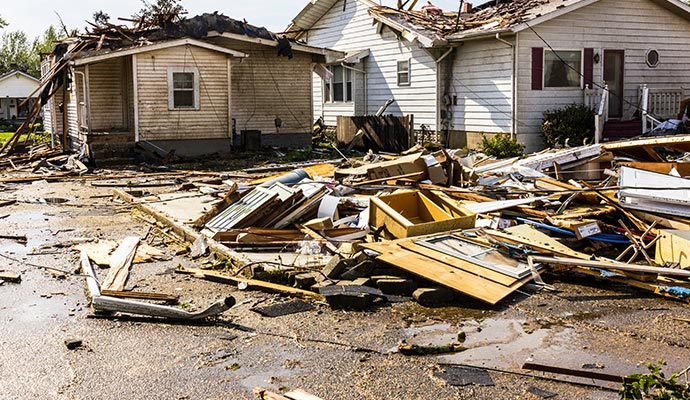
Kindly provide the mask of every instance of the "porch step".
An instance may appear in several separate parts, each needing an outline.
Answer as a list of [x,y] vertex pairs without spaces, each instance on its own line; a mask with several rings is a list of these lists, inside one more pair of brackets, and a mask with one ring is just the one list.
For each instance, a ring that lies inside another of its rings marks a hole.
[[605,141],[613,141],[635,137],[642,134],[642,124],[640,118],[628,121],[609,121],[605,123],[603,137]]

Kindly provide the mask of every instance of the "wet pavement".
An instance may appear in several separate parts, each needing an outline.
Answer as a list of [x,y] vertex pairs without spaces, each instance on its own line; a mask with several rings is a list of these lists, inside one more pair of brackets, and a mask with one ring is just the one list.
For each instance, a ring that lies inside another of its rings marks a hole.
[[[180,303],[192,310],[201,309],[221,297],[235,295],[238,305],[216,320],[196,325],[180,324],[142,318],[94,319],[85,295],[83,277],[78,274],[78,254],[69,246],[96,238],[119,240],[129,235],[145,235],[149,226],[133,216],[133,210],[106,197],[110,189],[93,187],[86,181],[8,185],[1,193],[1,199],[16,199],[19,203],[0,208],[0,234],[28,236],[26,244],[0,238],[0,269],[23,274],[21,284],[4,283],[0,288],[0,399],[253,399],[252,388],[300,388],[326,399],[540,399],[533,388],[555,393],[562,399],[618,399],[617,385],[595,382],[612,390],[546,381],[518,375],[489,371],[495,386],[451,386],[435,375],[447,364],[471,365],[526,374],[520,367],[524,361],[615,374],[645,373],[645,363],[666,360],[668,373],[681,371],[690,365],[690,325],[675,318],[690,318],[689,305],[657,297],[619,284],[614,285],[579,276],[545,277],[560,290],[556,293],[520,293],[491,308],[468,298],[461,298],[452,306],[429,309],[413,303],[380,304],[365,312],[334,311],[319,303],[314,311],[274,318],[265,318],[250,310],[253,306],[274,300],[277,296],[174,274],[176,266],[199,267],[202,263],[172,253],[172,260],[134,265],[127,288],[180,295]],[[392,352],[400,342],[423,345],[456,342],[460,331],[465,333],[467,350],[451,355],[408,357]],[[64,345],[67,339],[83,340],[83,346],[71,351]],[[40,199],[60,198],[68,200],[44,202]]]

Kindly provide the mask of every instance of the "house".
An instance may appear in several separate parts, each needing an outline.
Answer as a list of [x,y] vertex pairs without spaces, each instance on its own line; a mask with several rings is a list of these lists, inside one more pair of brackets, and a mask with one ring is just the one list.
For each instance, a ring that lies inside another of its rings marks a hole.
[[139,144],[164,154],[172,150],[181,155],[194,155],[229,151],[244,140],[256,144],[259,139],[264,146],[297,147],[310,146],[313,117],[311,101],[312,70],[315,63],[325,63],[327,58],[339,58],[342,53],[289,42],[264,29],[217,14],[205,14],[156,29],[135,29],[124,33],[121,27],[96,32],[97,41],[88,37],[67,39],[49,62],[44,62],[44,74],[50,74],[51,69],[68,59],[64,83],[47,104],[44,111],[52,133],[69,148],[76,149],[86,144],[95,152],[108,148],[130,148]]
[[[39,86],[39,80],[30,75],[18,70],[11,70],[4,74],[0,74],[0,120],[15,121],[21,121],[25,119],[33,103],[35,97],[35,93]],[[24,100],[31,96],[30,100],[23,104]]]
[[371,114],[389,97],[395,98],[397,107],[388,110],[402,114],[414,114],[417,130],[422,124],[442,134],[449,146],[476,146],[483,133],[511,133],[532,152],[543,147],[540,131],[543,112],[576,103],[590,105],[598,114],[600,140],[606,140],[622,133],[638,134],[656,120],[675,116],[690,84],[690,66],[687,55],[690,44],[690,7],[677,0],[498,0],[473,8],[467,4],[460,15],[440,12],[431,6],[424,11],[399,10],[380,6],[368,0],[314,0],[303,9],[290,26],[293,37],[312,45],[347,51],[352,58],[330,65],[335,77],[329,82],[314,78],[314,111],[331,125],[335,115]]

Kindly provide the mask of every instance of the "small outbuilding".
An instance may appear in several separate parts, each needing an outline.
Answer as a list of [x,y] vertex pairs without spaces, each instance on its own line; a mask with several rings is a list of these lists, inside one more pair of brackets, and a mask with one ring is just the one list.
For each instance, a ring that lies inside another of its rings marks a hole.
[[136,143],[163,154],[175,150],[176,154],[191,155],[229,152],[234,146],[255,145],[286,147],[305,147],[310,145],[313,117],[311,96],[312,74],[315,65],[342,56],[340,52],[297,44],[261,28],[217,14],[206,14],[188,19],[183,19],[164,28],[128,31],[120,27],[91,36],[102,35],[100,40],[81,37],[71,38],[62,43],[66,46],[43,65],[45,73],[49,73],[51,65],[69,60],[65,82],[54,94],[44,109],[52,133],[69,148],[76,149],[86,145],[94,152],[107,148],[132,148]]
[[[0,120],[13,121],[23,121],[27,116],[35,98],[35,93],[40,84],[39,80],[28,74],[19,70],[10,70],[9,72],[0,75]],[[31,100],[25,102],[23,101],[31,96]]]

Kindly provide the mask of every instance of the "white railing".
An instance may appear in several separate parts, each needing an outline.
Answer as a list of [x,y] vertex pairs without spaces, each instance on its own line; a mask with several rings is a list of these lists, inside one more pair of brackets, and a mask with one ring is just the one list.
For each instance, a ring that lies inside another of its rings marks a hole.
[[[650,115],[650,90],[646,84],[640,86],[641,107],[640,105],[641,110],[642,130],[643,133],[651,131],[655,129],[661,122],[660,120]],[[663,98],[664,100],[663,105],[669,96],[659,96],[657,92],[657,96],[654,96],[654,99],[657,100]]]
[[642,121],[642,131],[647,132],[654,129],[664,120],[677,118],[680,108],[681,102],[690,95],[687,89],[681,88],[650,88],[645,85],[641,85],[639,90],[640,94],[640,105]]
[[597,88],[591,88],[589,84],[586,84],[583,92],[584,96],[583,100],[583,104],[589,108],[595,111],[598,109],[601,98],[601,91]]
[[604,128],[605,124],[608,120],[609,116],[609,89],[607,85],[606,85],[601,93],[599,103],[597,107],[593,108],[595,112],[595,143],[601,143],[603,136]]

